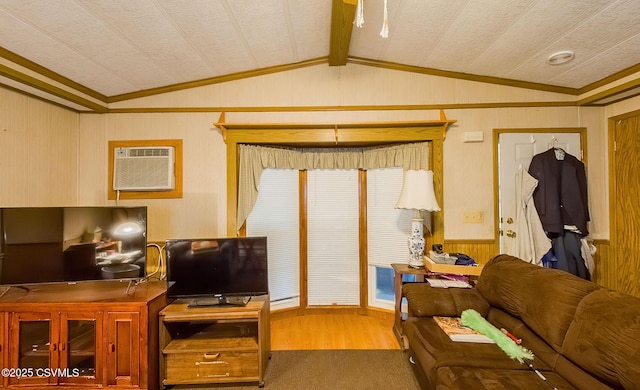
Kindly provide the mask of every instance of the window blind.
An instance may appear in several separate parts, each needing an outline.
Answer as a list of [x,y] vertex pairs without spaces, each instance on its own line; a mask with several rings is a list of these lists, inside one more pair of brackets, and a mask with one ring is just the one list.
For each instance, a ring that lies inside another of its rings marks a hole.
[[403,171],[401,167],[393,168],[372,169],[367,171],[367,231],[368,239],[367,243],[368,253],[368,306],[394,310],[393,281],[392,263],[407,263],[409,254],[407,241],[411,228],[412,210],[395,209],[402,187]]
[[368,246],[368,265],[389,267],[393,263],[407,263],[409,254],[407,240],[411,230],[412,210],[396,209],[395,206],[401,192],[403,177],[403,171],[401,167],[393,168],[372,169],[367,171],[367,224]]
[[262,174],[259,187],[259,195],[255,206],[247,219],[246,226],[247,236],[267,236],[268,270],[270,297],[272,302],[294,299],[294,303],[288,306],[298,306],[300,292],[299,263],[299,200],[299,170],[287,169],[266,169]]
[[358,214],[359,210],[358,191],[358,170],[309,170],[308,175],[308,280],[308,305],[359,305],[359,237]]

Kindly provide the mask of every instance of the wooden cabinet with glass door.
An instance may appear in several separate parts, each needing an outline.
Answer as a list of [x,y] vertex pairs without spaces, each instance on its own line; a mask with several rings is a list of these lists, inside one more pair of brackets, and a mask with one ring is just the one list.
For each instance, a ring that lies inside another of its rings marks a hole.
[[64,384],[91,385],[101,384],[101,367],[98,363],[99,344],[95,340],[101,329],[101,312],[40,312],[22,311],[10,313],[9,354],[6,377],[8,385],[32,386]]
[[[0,336],[5,346],[0,354],[5,371],[0,386],[38,389],[53,386],[80,388],[106,387],[115,389],[122,388],[155,389],[158,385],[157,353],[157,314],[167,304],[164,285],[141,285],[127,292],[127,283],[89,282],[75,285],[58,284],[40,285],[31,289],[12,288],[0,298]],[[155,342],[149,342],[150,336]]]

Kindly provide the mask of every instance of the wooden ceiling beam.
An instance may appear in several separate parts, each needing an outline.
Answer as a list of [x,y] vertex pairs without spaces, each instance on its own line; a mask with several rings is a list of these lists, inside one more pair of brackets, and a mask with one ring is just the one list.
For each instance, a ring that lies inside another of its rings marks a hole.
[[357,0],[333,0],[332,11],[329,62],[329,66],[341,66],[346,65],[353,27],[353,23],[356,11],[357,4]]

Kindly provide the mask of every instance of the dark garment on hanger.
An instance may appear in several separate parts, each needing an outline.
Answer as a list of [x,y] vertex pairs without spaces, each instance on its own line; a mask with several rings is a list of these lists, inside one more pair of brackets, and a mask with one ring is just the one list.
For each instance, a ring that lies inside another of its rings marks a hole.
[[529,173],[538,180],[538,185],[533,194],[534,202],[544,229],[551,238],[553,234],[563,234],[565,225],[575,225],[584,237],[588,235],[587,222],[590,220],[588,206],[586,174],[584,164],[569,153],[565,153],[564,158],[560,160],[556,158],[555,148],[552,148],[533,157],[529,167]]
[[581,238],[579,234],[571,231],[564,231],[563,233],[552,239],[552,249],[557,260],[558,261],[553,262],[553,267],[563,270],[587,280],[591,280],[590,275],[581,252]]

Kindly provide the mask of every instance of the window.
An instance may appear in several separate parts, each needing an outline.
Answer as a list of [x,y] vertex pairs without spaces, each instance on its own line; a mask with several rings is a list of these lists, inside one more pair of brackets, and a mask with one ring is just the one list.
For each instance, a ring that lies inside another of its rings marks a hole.
[[358,193],[359,183],[357,170],[309,170],[308,175],[307,191],[308,201],[307,207],[308,233],[308,305],[360,305],[359,260],[359,202]]
[[272,309],[279,309],[300,306],[300,292],[299,211],[298,203],[299,185],[299,172],[295,170],[267,169],[261,174],[258,199],[246,222],[246,236],[267,236],[269,289]]
[[393,281],[393,271],[390,265],[394,263],[407,263],[408,255],[407,238],[410,232],[411,218],[411,210],[396,209],[395,205],[400,194],[403,177],[403,169],[399,168],[372,169],[367,171],[367,218],[369,290],[369,306],[393,310],[394,306]]
[[[307,288],[309,305],[360,305],[359,196],[358,170],[312,170],[307,172]],[[266,169],[260,179],[258,199],[247,220],[246,231],[247,236],[268,236],[269,266],[269,278],[272,308],[298,307],[300,303],[300,257],[299,174],[297,170]],[[402,168],[385,168],[367,171],[367,186],[368,298],[368,306],[394,310],[393,271],[390,264],[406,262],[408,254],[407,243],[412,214],[410,210],[394,209],[402,184]]]

